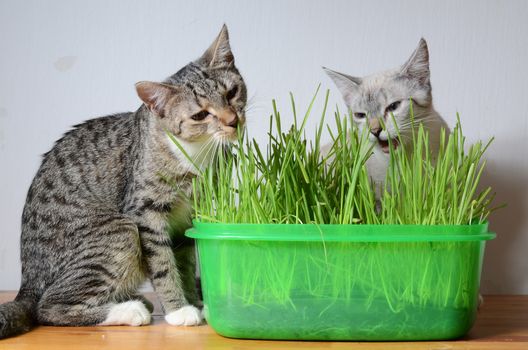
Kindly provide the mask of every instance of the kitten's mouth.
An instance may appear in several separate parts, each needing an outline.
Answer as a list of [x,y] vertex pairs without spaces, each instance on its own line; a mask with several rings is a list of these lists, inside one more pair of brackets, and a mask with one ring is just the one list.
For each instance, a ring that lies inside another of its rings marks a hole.
[[232,143],[234,142],[238,139],[238,135],[236,133],[232,133],[227,136],[227,140]]
[[222,130],[220,130],[217,134],[218,137],[222,140],[231,143],[235,142],[238,138],[238,133],[235,131],[228,130],[230,131]]
[[392,148],[395,150],[398,148],[399,144],[399,142],[397,138],[391,138],[393,139],[384,140],[378,139],[378,142],[381,147],[382,151],[385,153],[389,153],[390,147],[389,143],[392,144]]

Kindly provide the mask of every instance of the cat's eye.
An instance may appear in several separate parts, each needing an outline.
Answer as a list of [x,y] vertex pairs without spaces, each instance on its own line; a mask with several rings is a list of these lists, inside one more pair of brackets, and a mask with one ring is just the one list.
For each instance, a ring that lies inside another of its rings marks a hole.
[[391,103],[388,107],[387,105],[386,112],[392,112],[396,110],[399,106],[401,102],[402,101],[398,101]]
[[192,119],[196,121],[199,121],[205,119],[210,113],[208,111],[204,110],[201,111],[191,116],[191,120]]
[[226,99],[229,101],[233,99],[236,95],[238,91],[238,87],[236,86],[233,87],[233,88],[228,91],[226,95]]
[[364,113],[354,113],[354,116],[358,119],[364,119],[366,116],[366,114]]

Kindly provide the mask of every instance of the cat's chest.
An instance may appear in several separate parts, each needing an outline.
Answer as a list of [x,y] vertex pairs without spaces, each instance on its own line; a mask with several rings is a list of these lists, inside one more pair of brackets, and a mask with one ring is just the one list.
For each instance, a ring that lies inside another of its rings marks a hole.
[[372,154],[366,163],[367,172],[374,182],[380,184],[385,181],[386,174],[389,164],[390,158],[388,154],[382,151],[381,147],[375,144],[372,153]]
[[206,139],[193,142],[189,142],[179,139],[172,140],[170,137],[167,137],[167,143],[174,157],[178,158],[181,170],[185,172],[191,172],[197,174],[205,170],[206,167],[210,165],[216,151],[217,145],[214,140]]

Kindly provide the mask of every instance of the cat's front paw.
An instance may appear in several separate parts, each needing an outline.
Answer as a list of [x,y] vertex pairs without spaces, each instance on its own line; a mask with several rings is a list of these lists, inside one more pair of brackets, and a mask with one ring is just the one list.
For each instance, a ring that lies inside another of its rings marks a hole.
[[203,320],[202,312],[196,307],[191,305],[187,305],[175,311],[171,312],[165,316],[165,320],[171,325],[176,326],[191,326],[200,325]]

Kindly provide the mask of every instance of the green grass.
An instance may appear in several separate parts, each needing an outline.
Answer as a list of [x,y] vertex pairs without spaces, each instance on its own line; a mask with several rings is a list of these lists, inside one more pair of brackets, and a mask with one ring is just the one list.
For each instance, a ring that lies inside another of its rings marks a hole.
[[[246,132],[240,132],[238,143],[225,152],[219,153],[212,165],[193,184],[195,219],[205,222],[239,223],[330,224],[466,224],[485,221],[492,210],[490,206],[493,196],[490,187],[478,193],[478,184],[485,166],[483,155],[490,143],[477,142],[467,148],[459,120],[451,134],[442,130],[439,154],[433,154],[429,148],[428,133],[421,124],[414,125],[411,146],[406,148],[401,144],[397,150],[390,148],[390,163],[381,197],[378,204],[374,194],[374,187],[368,175],[365,164],[372,151],[372,146],[367,139],[368,133],[359,131],[349,115],[341,115],[338,109],[334,114],[336,127],[331,129],[326,124],[329,91],[325,95],[322,115],[313,122],[318,122],[314,137],[307,138],[305,128],[310,120],[312,108],[317,98],[317,92],[302,117],[298,114],[293,95],[290,95],[293,124],[286,129],[281,123],[281,115],[273,100],[273,114],[270,118],[267,145],[264,149],[254,140],[249,139]],[[326,152],[321,152],[321,141],[324,131],[329,134],[331,141]]]
[[441,339],[460,336],[466,332],[474,321],[478,299],[478,289],[482,255],[481,242],[408,242],[404,243],[368,242],[326,242],[326,248],[319,242],[291,242],[224,240],[205,240],[198,240],[202,270],[202,280],[208,321],[215,330],[232,337],[274,339],[395,340]]
[[[374,340],[442,339],[458,337],[469,329],[475,318],[484,242],[325,242],[321,227],[321,242],[292,242],[198,239],[204,296],[209,324],[222,334],[244,338]],[[327,127],[328,91],[324,97],[322,115],[312,117],[312,108],[318,99],[316,94],[303,114],[298,114],[294,99],[290,94],[293,124],[285,128],[281,123],[281,115],[273,100],[273,113],[270,118],[267,146],[262,147],[245,132],[240,133],[238,142],[225,152],[220,152],[212,165],[193,181],[194,220],[213,223],[354,224],[371,224],[460,225],[485,222],[491,211],[492,189],[477,190],[485,164],[483,156],[490,142],[467,145],[458,120],[452,133],[442,132],[439,152],[434,155],[429,148],[428,134],[421,124],[414,125],[411,145],[390,149],[390,165],[379,203],[365,165],[373,150],[366,133],[358,130],[349,115],[342,115],[337,109],[334,114],[335,128]],[[324,132],[332,141],[325,152],[321,152]],[[306,137],[307,123],[317,123],[314,135]]]
[[441,130],[439,151],[435,155],[429,148],[429,135],[422,124],[414,125],[411,145],[406,149],[402,144],[397,151],[390,149],[390,162],[381,203],[382,208],[379,218],[379,223],[384,224],[459,225],[484,222],[495,208],[490,206],[494,196],[489,188],[477,193],[478,186],[486,163],[483,159],[483,155],[493,139],[484,144],[480,141],[466,147],[460,120],[457,115],[457,122],[453,131],[449,135],[445,130]]

